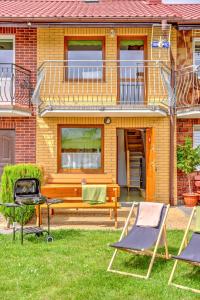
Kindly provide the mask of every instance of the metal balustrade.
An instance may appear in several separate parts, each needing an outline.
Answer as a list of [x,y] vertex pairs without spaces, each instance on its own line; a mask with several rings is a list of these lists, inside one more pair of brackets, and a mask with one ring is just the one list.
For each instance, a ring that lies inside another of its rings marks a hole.
[[77,110],[92,109],[96,107],[109,107],[115,109],[116,107],[121,108],[141,108],[149,106],[169,106],[170,84],[171,73],[169,68],[163,63],[159,61],[132,61],[120,60],[94,61],[76,61],[51,60],[44,61],[38,71],[38,81],[32,99],[38,106],[40,111],[47,109],[51,109],[62,108],[66,110],[74,108]]
[[174,85],[174,94],[173,98],[176,105],[177,109],[188,108],[194,108],[199,106],[200,104],[200,66],[197,66],[191,65],[180,69],[176,71],[174,76],[175,80]]
[[0,108],[4,106],[8,106],[10,105],[24,107],[30,107],[31,93],[30,94],[31,90],[30,80],[31,72],[15,64],[0,63]]

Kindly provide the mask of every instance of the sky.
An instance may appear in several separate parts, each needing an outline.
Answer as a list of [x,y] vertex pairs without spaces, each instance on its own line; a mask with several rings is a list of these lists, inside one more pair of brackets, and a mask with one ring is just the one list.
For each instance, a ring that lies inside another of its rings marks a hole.
[[163,0],[163,3],[172,4],[200,4],[200,0]]

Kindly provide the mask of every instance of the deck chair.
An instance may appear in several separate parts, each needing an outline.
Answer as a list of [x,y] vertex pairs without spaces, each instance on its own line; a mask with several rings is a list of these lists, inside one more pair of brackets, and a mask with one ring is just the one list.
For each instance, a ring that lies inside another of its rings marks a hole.
[[175,259],[175,262],[169,279],[168,284],[176,287],[179,288],[192,291],[196,293],[200,293],[200,290],[191,288],[183,285],[176,284],[172,282],[178,262],[179,261],[185,262],[194,265],[200,266],[200,232],[193,232],[192,236],[188,244],[187,245],[187,240],[188,232],[189,232],[192,220],[197,209],[198,208],[194,207],[191,214],[182,242],[177,256],[173,256],[171,257]]
[[[167,216],[169,209],[169,205],[164,205],[161,214],[159,224],[157,227],[141,227],[136,225],[138,217],[140,204],[134,202],[131,209],[120,237],[119,242],[118,242],[109,246],[116,248],[109,264],[107,271],[124,275],[127,275],[144,279],[148,279],[151,273],[152,269],[156,256],[164,258],[169,259],[169,255],[168,250],[166,235],[166,224],[165,226]],[[146,275],[141,275],[133,273],[124,272],[117,270],[112,269],[113,262],[119,250],[120,250],[136,254],[152,256]],[[129,224],[135,208],[137,205],[138,207],[135,223],[129,231],[128,230]],[[157,252],[161,239],[162,237],[164,241],[165,251],[165,255],[157,254]],[[149,250],[154,247],[153,251]]]

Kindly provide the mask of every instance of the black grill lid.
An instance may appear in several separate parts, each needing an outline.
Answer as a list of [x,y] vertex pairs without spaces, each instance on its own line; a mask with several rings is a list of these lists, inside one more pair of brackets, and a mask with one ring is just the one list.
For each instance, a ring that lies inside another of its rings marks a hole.
[[15,182],[14,191],[14,199],[17,197],[33,196],[38,197],[40,196],[40,184],[38,179],[34,178],[21,178],[23,179],[19,179]]

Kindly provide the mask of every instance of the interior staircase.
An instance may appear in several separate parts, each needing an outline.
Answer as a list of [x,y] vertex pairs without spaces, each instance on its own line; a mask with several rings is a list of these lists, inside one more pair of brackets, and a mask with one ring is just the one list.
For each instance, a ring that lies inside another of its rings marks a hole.
[[140,130],[129,129],[125,131],[125,135],[126,155],[126,161],[127,179],[127,183],[128,193],[130,189],[130,188],[134,188],[141,189],[142,185],[142,173],[144,157],[145,156],[144,137],[143,132]]

